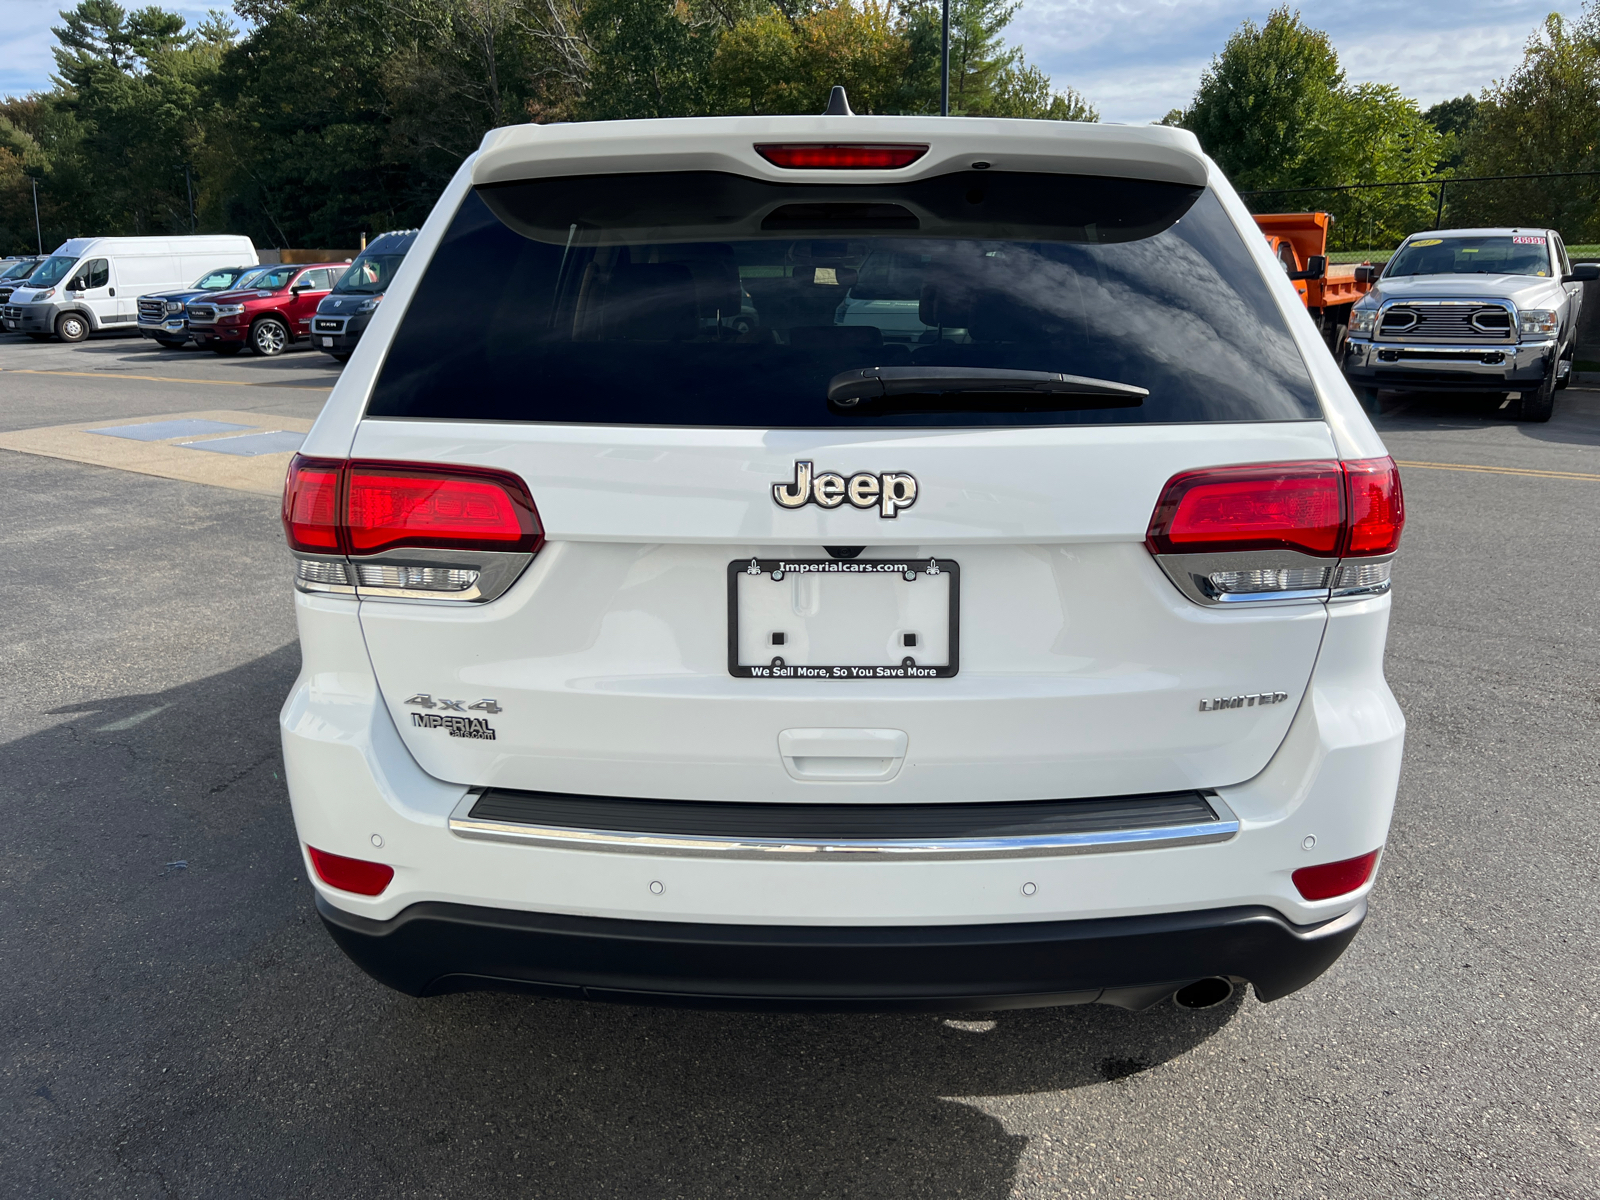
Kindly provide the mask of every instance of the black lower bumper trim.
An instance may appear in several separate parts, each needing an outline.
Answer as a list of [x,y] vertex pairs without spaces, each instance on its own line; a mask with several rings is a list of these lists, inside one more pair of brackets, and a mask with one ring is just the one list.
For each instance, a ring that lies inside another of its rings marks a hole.
[[1295,926],[1270,907],[1254,906],[1090,920],[917,927],[733,925],[592,918],[431,902],[412,905],[387,922],[345,912],[317,895],[317,909],[335,941],[368,974],[403,993],[420,996],[472,990],[527,991],[578,998],[699,1007],[850,1011],[1004,1009],[1102,1001],[1138,1008],[1191,981],[1217,975],[1252,982],[1261,1000],[1276,1000],[1306,985],[1328,968],[1352,941],[1366,915],[1365,900],[1338,918],[1313,926]]
[[1406,391],[1462,392],[1503,392],[1538,389],[1542,381],[1542,374],[1523,379],[1502,376],[1462,373],[1389,371],[1380,370],[1368,372],[1349,372],[1346,379],[1354,387],[1369,387],[1381,390]]

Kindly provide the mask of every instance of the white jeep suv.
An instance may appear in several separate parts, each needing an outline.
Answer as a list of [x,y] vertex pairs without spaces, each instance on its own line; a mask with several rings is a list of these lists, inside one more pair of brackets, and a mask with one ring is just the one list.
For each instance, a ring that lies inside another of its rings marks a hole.
[[568,124],[493,130],[440,198],[292,469],[284,500],[305,665],[280,717],[294,816],[321,918],[348,955],[379,980],[414,995],[480,988],[703,1006],[974,1009],[1080,1002],[1215,1004],[1247,981],[1271,1001],[1324,972],[1356,935],[1391,818],[1405,727],[1382,672],[1390,567],[1404,521],[1398,474],[1246,210],[1188,132],[980,118],[826,116]]

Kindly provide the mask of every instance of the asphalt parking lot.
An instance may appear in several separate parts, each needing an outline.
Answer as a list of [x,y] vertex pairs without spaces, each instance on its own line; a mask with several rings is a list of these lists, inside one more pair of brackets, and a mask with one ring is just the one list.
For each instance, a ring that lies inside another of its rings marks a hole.
[[[1403,473],[1410,518],[1397,575],[1388,674],[1410,723],[1396,819],[1367,925],[1348,954],[1312,987],[1269,1006],[1247,997],[1201,1014],[1088,1007],[976,1016],[789,1016],[637,1009],[488,994],[414,1000],[385,990],[350,965],[320,928],[301,869],[281,776],[275,714],[298,668],[286,557],[271,495],[0,449],[4,735],[0,748],[0,933],[1,1191],[18,1197],[790,1197],[1600,1197],[1600,890],[1596,798],[1600,679],[1600,390],[1564,391],[1549,425],[1515,424],[1488,403],[1446,397],[1394,404],[1377,422]],[[0,433],[223,409],[280,422],[313,418],[338,372],[329,357],[308,350],[267,361],[157,352],[136,339],[93,340],[75,348],[0,336]]]

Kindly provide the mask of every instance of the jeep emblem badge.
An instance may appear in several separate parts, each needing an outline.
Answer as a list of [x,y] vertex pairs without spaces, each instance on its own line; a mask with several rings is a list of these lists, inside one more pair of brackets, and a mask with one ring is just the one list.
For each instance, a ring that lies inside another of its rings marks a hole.
[[772,485],[772,497],[778,505],[787,509],[798,509],[813,503],[825,509],[835,509],[846,501],[858,509],[878,508],[881,518],[896,518],[901,509],[912,507],[918,497],[918,482],[910,473],[856,473],[847,478],[839,474],[828,472],[815,475],[812,461],[796,461],[793,481]]

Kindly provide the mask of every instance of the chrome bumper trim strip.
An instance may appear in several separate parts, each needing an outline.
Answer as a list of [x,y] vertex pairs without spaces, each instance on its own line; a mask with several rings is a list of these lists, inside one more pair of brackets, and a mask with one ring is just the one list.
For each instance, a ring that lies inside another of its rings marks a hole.
[[1226,842],[1238,834],[1241,823],[1229,807],[1213,791],[1201,793],[1216,816],[1216,821],[1166,827],[1025,836],[934,839],[802,839],[664,834],[541,826],[474,819],[469,814],[479,795],[476,789],[465,796],[447,822],[454,834],[468,839],[535,844],[553,848],[674,856],[705,856],[734,859],[789,858],[798,861],[853,860],[881,858],[947,860],[1075,855],[1164,848]]

